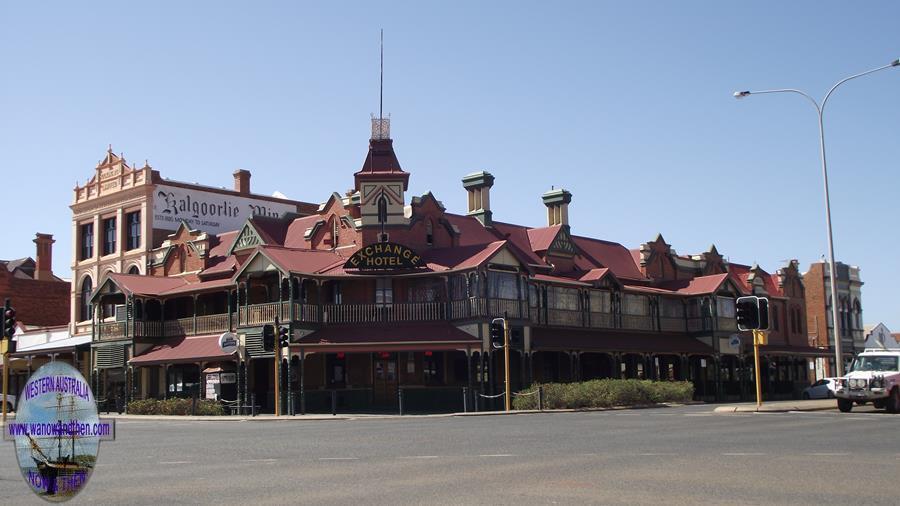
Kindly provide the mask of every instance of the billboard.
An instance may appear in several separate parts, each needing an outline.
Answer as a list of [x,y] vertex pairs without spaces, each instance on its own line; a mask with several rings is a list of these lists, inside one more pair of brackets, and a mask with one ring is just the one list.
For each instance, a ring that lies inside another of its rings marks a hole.
[[281,217],[284,213],[297,211],[295,205],[213,192],[165,185],[156,185],[153,194],[153,229],[176,230],[183,220],[192,229],[196,229],[215,234],[236,230],[251,216]]

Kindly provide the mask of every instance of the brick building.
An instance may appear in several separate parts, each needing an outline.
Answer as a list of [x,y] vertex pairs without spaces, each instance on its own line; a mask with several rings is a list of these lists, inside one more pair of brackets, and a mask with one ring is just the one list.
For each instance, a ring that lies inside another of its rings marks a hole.
[[[865,337],[862,312],[861,295],[862,282],[860,278],[859,267],[850,266],[837,261],[837,281],[838,307],[840,322],[842,351],[845,357],[845,369],[854,354],[864,349]],[[811,264],[807,272],[802,275],[807,295],[807,325],[810,344],[817,347],[833,349],[834,343],[834,328],[831,305],[831,277],[828,263],[821,261]],[[830,375],[834,368],[833,354],[828,360],[820,360],[816,365],[819,376]]]
[[24,326],[50,326],[67,324],[69,317],[69,299],[68,282],[54,275],[52,271],[52,245],[55,241],[51,235],[38,233],[34,241],[36,245],[36,260],[29,257],[15,260],[0,260],[0,305],[5,298],[10,298],[17,312],[17,321]]
[[[128,397],[209,394],[214,383],[225,398],[255,402],[271,410],[274,388],[273,353],[264,346],[263,333],[278,320],[291,331],[280,389],[307,409],[323,408],[335,394],[342,409],[393,409],[402,393],[410,409],[461,409],[464,395],[497,393],[502,387],[502,358],[489,344],[488,325],[492,317],[508,317],[517,344],[510,363],[511,386],[519,389],[535,381],[567,381],[605,377],[680,379],[694,382],[699,399],[749,399],[753,392],[751,339],[736,330],[733,301],[742,294],[755,293],[772,297],[778,327],[764,351],[764,386],[769,397],[791,397],[809,382],[809,364],[823,353],[805,340],[805,293],[795,260],[772,275],[759,267],[727,263],[714,246],[697,255],[678,255],[661,236],[632,250],[617,243],[575,234],[568,215],[573,194],[558,188],[539,196],[547,210],[547,224],[533,227],[495,221],[489,198],[496,179],[485,171],[464,176],[467,214],[449,213],[435,195],[407,196],[410,173],[402,169],[390,138],[388,120],[374,119],[368,150],[349,192],[333,194],[307,213],[248,216],[231,230],[207,230],[186,221],[142,252],[147,268],[131,274],[126,264],[101,276],[99,285],[83,299],[91,302],[94,355],[93,380],[99,396],[108,395],[124,379]],[[220,333],[233,331],[246,352],[242,355],[225,355],[216,344]],[[110,375],[112,359],[127,362],[126,375]],[[104,217],[96,216],[87,222],[100,227]]]

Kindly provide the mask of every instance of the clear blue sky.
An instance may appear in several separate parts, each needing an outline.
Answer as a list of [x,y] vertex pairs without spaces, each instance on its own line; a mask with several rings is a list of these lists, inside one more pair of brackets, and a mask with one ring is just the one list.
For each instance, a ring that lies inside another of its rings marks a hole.
[[[792,257],[806,267],[827,252],[815,111],[800,96],[772,95],[733,100],[733,90],[796,86],[820,98],[840,78],[887,63],[900,55],[896,26],[900,8],[896,2],[461,2],[319,2],[107,2],[5,2],[0,7],[0,162],[4,219],[0,259],[34,255],[34,232],[53,233],[57,239],[54,268],[59,275],[70,275],[72,187],[88,178],[110,142],[131,161],[147,160],[166,177],[230,187],[232,170],[241,167],[253,171],[253,190],[317,202],[349,187],[366,154],[370,114],[378,110],[378,30],[385,28],[385,111],[391,113],[395,147],[403,167],[411,173],[411,195],[433,191],[450,211],[465,212],[461,175],[486,169],[496,176],[491,202],[496,219],[540,226],[546,218],[539,196],[552,185],[564,186],[575,194],[570,211],[574,233],[618,241],[633,249],[661,232],[679,253],[702,253],[713,243],[734,262],[758,263],[772,272]],[[900,110],[900,69],[892,69],[846,84],[831,98],[826,117],[837,257],[862,268],[864,321],[881,322],[900,332],[895,289],[900,283],[896,200],[900,179],[895,158]],[[747,231],[754,215],[760,227]]]

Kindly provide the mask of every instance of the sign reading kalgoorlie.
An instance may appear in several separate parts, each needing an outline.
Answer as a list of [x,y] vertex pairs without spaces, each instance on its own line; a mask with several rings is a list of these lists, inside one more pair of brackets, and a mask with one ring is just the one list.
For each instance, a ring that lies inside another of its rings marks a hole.
[[248,197],[243,197],[166,185],[157,185],[154,190],[153,203],[153,223],[155,228],[171,230],[176,230],[183,220],[190,228],[216,234],[237,229],[251,216],[279,217],[286,213],[298,211],[295,205]]
[[90,387],[78,370],[63,362],[50,362],[39,368],[27,381],[18,402],[15,421],[8,422],[3,431],[4,439],[14,441],[18,463],[23,477],[31,489],[42,498],[52,502],[60,502],[70,499],[84,488],[95,467],[101,440],[113,440],[115,436],[115,420],[101,420],[98,416],[96,402]]
[[377,270],[402,269],[410,269],[417,268],[422,266],[421,256],[411,249],[403,245],[389,242],[382,242],[363,247],[351,256],[344,265],[344,269]]

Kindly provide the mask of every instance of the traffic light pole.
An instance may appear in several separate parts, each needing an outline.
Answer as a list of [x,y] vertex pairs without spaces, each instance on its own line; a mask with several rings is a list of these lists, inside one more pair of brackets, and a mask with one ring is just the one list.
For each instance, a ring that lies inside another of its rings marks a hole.
[[511,407],[510,367],[510,332],[507,318],[504,318],[504,351],[505,373],[505,411],[510,411]]
[[7,399],[9,375],[9,354],[6,348],[4,348],[2,356],[3,367],[2,390],[2,422],[5,424],[7,416]]
[[275,354],[274,363],[274,392],[275,416],[281,416],[280,389],[280,370],[281,354],[280,331],[280,323],[277,317],[275,319],[275,345],[274,350]]
[[760,368],[759,351],[759,347],[763,338],[763,331],[757,330],[753,330],[754,359],[755,363],[755,375],[756,403],[758,409],[762,404],[761,381]]

